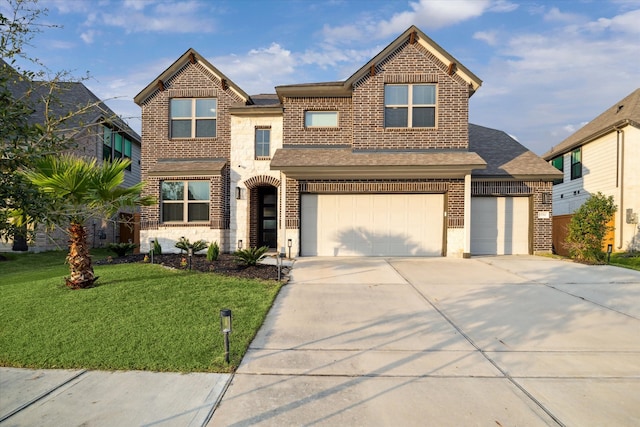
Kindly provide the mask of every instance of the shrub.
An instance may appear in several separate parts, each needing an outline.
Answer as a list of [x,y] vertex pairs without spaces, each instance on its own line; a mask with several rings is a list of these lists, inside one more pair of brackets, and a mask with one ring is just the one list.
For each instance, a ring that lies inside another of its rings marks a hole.
[[606,233],[612,229],[606,225],[617,209],[613,201],[613,197],[604,195],[598,192],[585,201],[575,213],[572,217],[568,227],[568,234],[566,240],[566,246],[569,250],[570,256],[579,261],[589,263],[602,263],[606,260],[606,255],[602,248],[602,243]]
[[132,252],[138,245],[131,243],[110,243],[107,245],[107,249],[115,253],[118,257],[125,257],[127,252]]
[[199,240],[192,243],[187,239],[182,236],[179,241],[175,245],[176,248],[186,251],[190,248],[192,249],[194,253],[203,250],[207,248],[207,242],[203,240]]
[[238,262],[246,264],[248,266],[252,266],[256,265],[259,258],[269,250],[268,246],[263,246],[258,248],[256,247],[238,250],[233,254],[235,258]]
[[156,239],[155,238],[153,245],[153,250],[154,254],[159,255],[163,254],[162,253],[162,248],[158,240]]
[[218,259],[220,250],[217,241],[215,241],[209,245],[206,257],[209,262],[214,261]]

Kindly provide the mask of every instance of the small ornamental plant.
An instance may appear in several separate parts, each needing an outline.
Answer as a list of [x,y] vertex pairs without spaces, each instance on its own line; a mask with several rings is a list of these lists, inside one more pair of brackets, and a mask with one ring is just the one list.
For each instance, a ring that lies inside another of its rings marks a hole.
[[187,259],[186,257],[182,257],[180,262],[180,266],[183,268],[186,268],[188,264]]
[[144,264],[145,263],[149,263],[150,260],[148,255],[145,255],[143,259]]

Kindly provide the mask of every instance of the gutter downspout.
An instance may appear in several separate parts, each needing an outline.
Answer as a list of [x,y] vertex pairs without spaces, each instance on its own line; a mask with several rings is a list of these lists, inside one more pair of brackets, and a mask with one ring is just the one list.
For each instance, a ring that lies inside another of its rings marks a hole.
[[619,160],[619,214],[618,231],[619,229],[618,238],[618,242],[617,249],[622,249],[623,245],[624,215],[624,166],[625,162],[624,153],[624,130],[616,127],[615,129],[617,133],[617,142],[620,152],[618,162]]

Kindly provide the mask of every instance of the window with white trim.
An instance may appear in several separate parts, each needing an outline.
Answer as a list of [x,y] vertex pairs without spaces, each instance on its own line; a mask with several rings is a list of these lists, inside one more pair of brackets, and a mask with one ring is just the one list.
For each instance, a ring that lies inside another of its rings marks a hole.
[[255,155],[256,159],[268,159],[270,156],[270,129],[266,128],[255,128]]
[[338,127],[338,111],[305,111],[305,127]]
[[170,100],[170,138],[211,138],[216,137],[217,101],[215,98],[174,98]]
[[161,221],[165,223],[172,222],[194,223],[195,222],[209,222],[210,190],[209,181],[163,181],[161,184]]
[[385,127],[390,128],[432,128],[436,126],[436,84],[386,84],[384,93],[385,101]]

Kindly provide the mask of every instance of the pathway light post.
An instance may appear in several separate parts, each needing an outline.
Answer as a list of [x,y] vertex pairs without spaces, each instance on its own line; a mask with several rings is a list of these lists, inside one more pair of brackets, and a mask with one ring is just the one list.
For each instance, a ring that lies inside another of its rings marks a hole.
[[230,359],[229,358],[229,335],[232,330],[232,313],[230,309],[222,309],[220,312],[220,323],[221,331],[224,335],[225,362],[229,363]]

